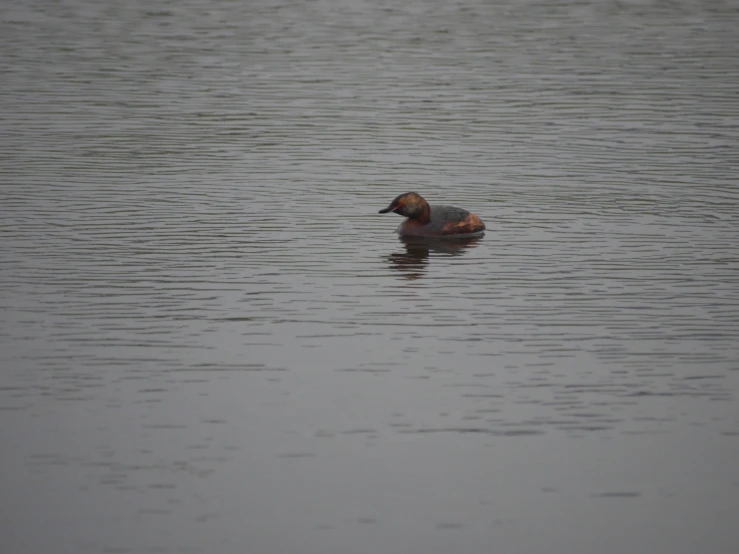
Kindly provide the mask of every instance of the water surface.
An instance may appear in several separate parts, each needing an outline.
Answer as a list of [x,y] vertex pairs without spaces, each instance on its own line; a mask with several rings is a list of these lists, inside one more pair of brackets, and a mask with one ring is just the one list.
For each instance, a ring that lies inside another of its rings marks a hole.
[[[726,2],[366,2],[358,0],[299,2],[177,2],[109,4],[38,1],[3,7],[0,161],[0,443],[0,552],[392,553],[734,553],[739,547],[735,523],[739,503],[739,236],[738,10]],[[401,218],[376,212],[406,190],[476,212],[489,226],[484,238],[442,243],[401,242],[393,233]]]

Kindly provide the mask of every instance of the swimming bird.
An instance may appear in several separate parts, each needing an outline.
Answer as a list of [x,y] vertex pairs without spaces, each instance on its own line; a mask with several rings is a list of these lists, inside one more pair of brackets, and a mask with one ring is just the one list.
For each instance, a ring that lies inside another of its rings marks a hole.
[[485,224],[478,216],[463,209],[451,206],[437,205],[430,206],[422,196],[414,192],[407,192],[396,197],[387,208],[381,209],[379,213],[393,212],[408,218],[398,228],[398,235],[409,237],[446,237],[463,235],[480,234],[485,230]]

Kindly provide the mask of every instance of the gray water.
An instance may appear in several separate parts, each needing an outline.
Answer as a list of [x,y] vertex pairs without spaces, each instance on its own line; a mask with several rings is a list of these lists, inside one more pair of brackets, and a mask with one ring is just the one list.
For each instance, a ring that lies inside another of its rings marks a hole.
[[[1,12],[0,259],[0,553],[450,554],[732,553],[739,551],[739,32],[737,3],[716,1],[484,2],[322,0],[314,1],[4,2]],[[401,242],[393,232],[401,218],[376,212],[406,190],[478,213],[489,229],[483,239],[419,245]]]

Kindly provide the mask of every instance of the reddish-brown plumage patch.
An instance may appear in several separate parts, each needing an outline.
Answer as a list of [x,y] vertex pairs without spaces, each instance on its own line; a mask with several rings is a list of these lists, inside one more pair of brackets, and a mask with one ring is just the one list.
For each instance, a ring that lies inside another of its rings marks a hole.
[[416,220],[408,219],[402,223],[398,229],[398,233],[402,236],[416,236],[418,237],[431,236],[429,232],[430,228]]
[[443,235],[456,234],[467,234],[479,232],[485,229],[485,226],[479,217],[470,213],[463,220],[452,222],[448,222],[442,227],[441,232]]

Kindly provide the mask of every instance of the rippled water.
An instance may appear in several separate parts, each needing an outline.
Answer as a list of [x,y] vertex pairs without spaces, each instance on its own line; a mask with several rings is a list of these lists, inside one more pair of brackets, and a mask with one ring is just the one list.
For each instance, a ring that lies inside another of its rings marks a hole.
[[[407,553],[732,553],[739,549],[735,520],[739,504],[739,184],[738,10],[732,2],[370,2],[366,1],[97,3],[78,1],[17,3],[2,7],[0,178],[0,443],[0,552]],[[401,242],[393,233],[401,218],[376,212],[407,190],[476,212],[489,227],[484,238],[439,243]]]

